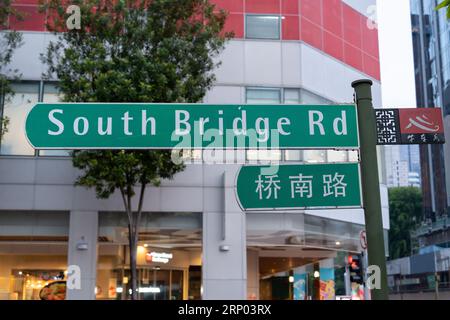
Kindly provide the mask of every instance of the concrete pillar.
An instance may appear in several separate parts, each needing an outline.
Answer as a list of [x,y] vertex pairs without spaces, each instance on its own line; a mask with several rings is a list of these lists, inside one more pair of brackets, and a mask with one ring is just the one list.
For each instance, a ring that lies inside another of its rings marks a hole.
[[[68,281],[67,300],[94,300],[95,296],[97,256],[98,222],[98,212],[91,212],[72,211],[70,214],[70,225],[68,251],[68,266],[69,274]],[[75,266],[75,269],[79,268],[79,280],[80,288],[76,288],[70,289],[70,284],[73,283],[70,274],[71,266]]]
[[231,170],[226,172],[224,178],[224,208],[223,212],[203,212],[203,230],[202,277],[203,293],[202,298],[206,300],[221,299],[230,300],[228,299],[241,300],[247,299],[247,268],[246,245],[246,230],[245,215],[238,206],[235,195],[234,188],[235,173]]

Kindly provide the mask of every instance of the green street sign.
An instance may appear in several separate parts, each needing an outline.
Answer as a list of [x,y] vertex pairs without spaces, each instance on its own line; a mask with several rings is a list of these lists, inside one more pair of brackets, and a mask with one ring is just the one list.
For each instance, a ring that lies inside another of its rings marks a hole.
[[37,103],[29,113],[26,122],[26,134],[31,145],[37,149],[187,149],[195,148],[204,149],[247,149],[340,148],[354,149],[359,147],[356,105],[235,105],[191,104],[83,103]]
[[293,164],[274,166],[243,166],[238,173],[236,183],[236,193],[239,206],[245,211],[263,211],[305,209],[342,208],[362,208],[359,166],[357,163],[342,163],[340,164]]

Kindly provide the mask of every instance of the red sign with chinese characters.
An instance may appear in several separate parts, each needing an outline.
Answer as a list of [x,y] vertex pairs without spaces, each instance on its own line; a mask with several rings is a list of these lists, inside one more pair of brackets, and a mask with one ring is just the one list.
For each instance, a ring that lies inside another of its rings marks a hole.
[[443,144],[445,141],[443,120],[442,116],[442,112],[440,108],[407,108],[403,109],[376,109],[375,111],[377,126],[378,145],[419,144]]
[[444,133],[444,128],[442,116],[441,109],[435,108],[417,108],[413,109],[399,109],[400,129],[401,134],[439,134]]

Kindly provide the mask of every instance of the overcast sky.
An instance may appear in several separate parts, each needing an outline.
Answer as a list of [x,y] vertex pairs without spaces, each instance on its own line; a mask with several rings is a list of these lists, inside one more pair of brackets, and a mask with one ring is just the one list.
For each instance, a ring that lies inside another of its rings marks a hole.
[[410,107],[416,107],[416,102],[414,72],[413,53],[411,32],[410,7],[409,0],[377,0],[380,50],[381,75],[382,89],[382,99],[384,108]]

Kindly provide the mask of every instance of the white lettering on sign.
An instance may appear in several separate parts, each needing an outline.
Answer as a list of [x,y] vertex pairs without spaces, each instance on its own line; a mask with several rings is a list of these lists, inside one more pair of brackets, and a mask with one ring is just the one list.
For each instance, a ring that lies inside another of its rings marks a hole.
[[278,132],[282,135],[287,135],[285,136],[292,134],[289,132],[285,131],[285,129],[283,128],[285,125],[290,126],[291,124],[290,120],[287,118],[280,118],[278,121],[277,126]]
[[107,123],[106,128],[107,129],[103,130],[103,118],[98,118],[98,131],[99,135],[111,135],[112,133],[112,119],[111,117],[107,117]]
[[[236,135],[246,135],[247,133],[247,128],[246,111],[242,111],[242,116],[240,117],[235,118],[233,121],[233,130]],[[240,124],[240,129],[239,127]]]
[[146,254],[146,261],[149,262],[168,263],[173,257],[173,255],[174,254],[170,253],[151,252]]
[[296,198],[297,195],[301,198],[312,198],[313,194],[312,186],[313,176],[305,176],[301,174],[297,175],[299,176],[291,176],[289,177],[291,181],[291,198]]
[[[307,125],[305,119],[295,119],[284,116],[275,118],[267,117],[256,117],[249,122],[248,111],[240,110],[238,115],[229,119],[224,116],[224,110],[217,110],[217,116],[194,117],[189,110],[174,110],[174,129],[172,133],[176,139],[192,139],[192,136],[218,143],[226,133],[227,138],[238,140],[242,138],[242,145],[256,146],[270,142],[271,146],[275,146],[280,136],[290,136],[301,133],[312,136],[348,136],[348,124],[346,111],[342,111],[331,118],[324,112],[317,110],[309,110]],[[126,136],[133,136],[139,134],[143,136],[157,136],[157,118],[147,110],[131,111],[125,111],[116,117],[103,115],[94,117],[83,114],[76,116],[64,114],[64,109],[50,109],[47,116],[50,124],[46,131],[49,136],[59,136],[64,134],[66,128],[73,128],[72,134],[79,136],[86,136],[92,131],[99,136],[111,136],[115,134],[122,134]],[[295,124],[295,121],[305,121],[301,124]],[[201,145],[201,141],[195,145]],[[71,121],[70,125],[66,121]]]
[[[191,129],[191,125],[188,122],[190,115],[188,111],[182,110],[176,110],[175,113],[175,134],[178,135],[182,136],[190,134]],[[181,129],[181,125],[183,125],[185,129]],[[181,119],[181,115],[183,115],[183,119]]]
[[262,179],[262,175],[259,175],[257,180],[254,182],[258,184],[257,185],[256,192],[258,193],[260,201],[262,199],[264,195],[266,199],[271,199],[272,197],[277,200],[278,196],[278,191],[282,188],[279,186],[280,180],[278,179],[278,175],[265,176],[265,179]]
[[347,127],[346,112],[344,111],[342,111],[341,116],[341,118],[336,118],[333,122],[333,129],[336,135],[347,135]]
[[[324,116],[322,112],[316,110],[312,110],[308,112],[309,116],[309,132],[312,136],[316,134],[316,128],[321,136],[326,134],[324,125],[323,124]],[[341,117],[334,118],[333,125],[333,130],[336,135],[347,135],[347,121],[346,112],[342,110]]]
[[155,135],[156,133],[156,121],[154,117],[148,117],[147,119],[147,112],[146,110],[142,110],[142,130],[141,132],[143,136],[147,135],[147,127],[150,122],[151,127],[150,132],[151,135]]
[[337,173],[334,174],[336,175],[324,175],[323,178],[323,184],[324,182],[323,191],[324,189],[323,196],[325,197],[332,196],[332,194],[335,198],[340,197],[345,197],[346,195],[346,188],[347,184],[342,181],[345,179],[345,175],[341,175]]
[[[264,199],[278,199],[278,192],[282,189],[280,180],[278,175],[259,175],[257,180],[255,180],[256,188],[255,192],[257,193],[260,200]],[[332,196],[336,198],[347,196],[346,189],[347,185],[344,181],[346,176],[337,172],[333,174],[321,175],[321,181],[323,188],[323,196],[324,198]],[[295,176],[289,176],[291,199],[302,198],[313,198],[313,188],[314,176],[308,176],[301,173]],[[318,176],[316,179],[320,179]]]
[[121,119],[124,123],[124,134],[129,136],[133,135],[129,130],[129,122],[133,120],[133,118],[129,116],[129,111],[125,112],[123,117]]
[[59,135],[63,133],[64,131],[64,125],[60,120],[56,119],[54,114],[56,113],[63,114],[63,110],[59,109],[55,109],[50,111],[48,117],[50,121],[58,127],[58,130],[56,131],[48,130],[48,134],[51,135]]
[[325,135],[325,130],[323,125],[322,122],[324,118],[322,112],[318,111],[311,110],[310,112],[309,110],[309,121],[310,135],[315,135],[315,127],[317,127],[319,131],[320,135]]
[[[191,114],[185,110],[175,110],[175,135],[180,136],[186,136],[191,134],[192,126],[190,122],[191,118]],[[208,117],[202,117],[198,118],[198,121],[194,121],[195,125],[198,125],[198,133],[202,136],[210,129],[218,130],[219,134],[223,136],[224,128],[223,110],[218,110],[218,128],[207,128],[207,124],[211,123],[211,119]],[[257,142],[267,142],[270,137],[270,118],[256,118],[255,122],[254,131],[257,133]],[[248,131],[247,113],[244,109],[239,117],[235,117],[232,121],[232,132],[237,136],[248,136],[249,132]],[[287,129],[291,124],[291,120],[285,117],[277,119],[277,130],[279,134],[286,136],[290,135],[292,133]]]
[[[86,135],[89,129],[89,123],[87,118],[83,117],[77,117],[74,122],[73,127],[74,133],[77,135],[82,135],[80,136]],[[80,122],[82,122],[82,129],[80,132]]]
[[256,131],[258,135],[257,140],[260,142],[267,142],[269,138],[269,119],[267,118],[257,118],[255,123]]

